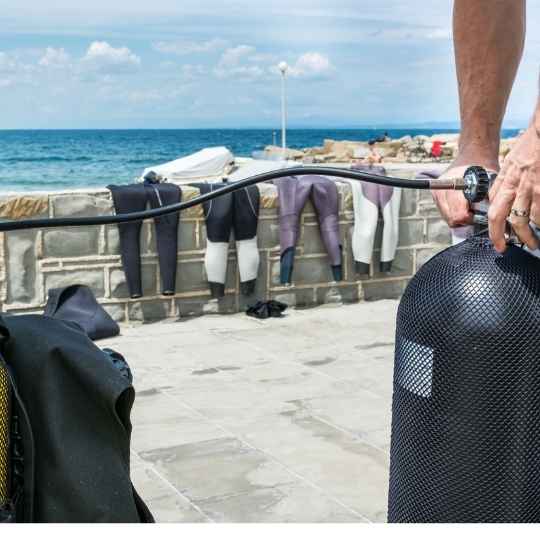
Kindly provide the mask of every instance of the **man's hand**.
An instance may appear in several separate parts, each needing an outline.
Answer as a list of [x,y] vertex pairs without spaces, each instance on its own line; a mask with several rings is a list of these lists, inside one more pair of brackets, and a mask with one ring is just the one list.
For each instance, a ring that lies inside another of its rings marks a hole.
[[530,126],[517,142],[506,158],[496,181],[490,192],[489,227],[490,237],[497,251],[502,252],[506,251],[505,231],[507,218],[511,213],[510,222],[515,232],[521,241],[533,250],[539,248],[539,243],[530,226],[530,221],[540,226],[540,129],[540,110]]
[[[462,192],[451,190],[433,190],[432,193],[434,200],[443,217],[451,228],[472,224],[473,222],[473,215],[470,209],[469,205]],[[452,165],[440,178],[447,178],[462,177],[467,167],[463,166],[456,166]]]

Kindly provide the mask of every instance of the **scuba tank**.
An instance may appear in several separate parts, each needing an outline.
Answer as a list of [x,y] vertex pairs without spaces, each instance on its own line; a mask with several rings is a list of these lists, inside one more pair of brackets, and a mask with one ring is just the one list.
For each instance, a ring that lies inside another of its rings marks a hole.
[[[389,522],[435,523],[480,522],[540,522],[540,342],[537,338],[540,328],[540,261],[516,245],[509,245],[503,255],[495,251],[486,233],[478,232],[473,237],[436,255],[421,268],[408,285],[399,305],[396,330],[388,518]],[[478,223],[485,222],[485,211],[474,206]],[[476,204],[483,199],[479,194],[469,201]],[[468,174],[483,174],[477,167]]]

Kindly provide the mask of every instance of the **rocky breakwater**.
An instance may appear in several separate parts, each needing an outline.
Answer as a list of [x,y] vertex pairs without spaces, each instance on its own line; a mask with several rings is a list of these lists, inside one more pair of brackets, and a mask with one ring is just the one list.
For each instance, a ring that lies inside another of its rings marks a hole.
[[[416,163],[433,161],[450,162],[457,156],[459,139],[459,134],[438,134],[430,136],[423,135],[407,136],[397,139],[388,139],[382,142],[375,143],[374,150],[384,161],[397,163],[410,162]],[[286,148],[285,153],[281,147],[273,146],[267,146],[264,151],[264,158],[273,159],[283,158],[304,163],[348,163],[366,158],[370,155],[371,149],[368,141],[357,141],[325,139],[323,146],[298,149]],[[516,138],[502,139],[500,150],[501,158],[506,156],[515,142]],[[435,141],[442,141],[442,154],[435,159],[431,154],[432,148]]]

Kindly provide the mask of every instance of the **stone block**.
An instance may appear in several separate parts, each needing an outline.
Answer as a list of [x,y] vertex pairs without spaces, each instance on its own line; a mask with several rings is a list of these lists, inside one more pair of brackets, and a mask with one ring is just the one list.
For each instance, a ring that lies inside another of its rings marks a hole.
[[408,217],[414,215],[417,209],[418,191],[410,189],[404,189],[402,192],[402,196],[400,210],[400,216],[404,217]]
[[372,266],[374,278],[410,276],[414,274],[414,253],[412,249],[397,249],[392,266],[391,272],[385,273],[380,273],[380,251],[374,252]]
[[428,190],[418,190],[418,200],[421,202],[433,203],[433,197],[430,191]]
[[3,219],[20,220],[19,219],[43,217],[48,216],[48,196],[17,195],[13,197],[4,197],[0,198],[0,217]]
[[398,246],[402,247],[420,244],[424,242],[424,219],[403,219],[399,221],[399,237]]
[[82,227],[76,228],[69,228],[45,230],[43,234],[44,257],[49,258],[56,258],[86,256],[98,254],[99,242],[99,228],[95,227]]
[[171,300],[165,300],[161,301],[157,300],[153,300],[149,301],[141,301],[131,302],[128,306],[128,316],[130,321],[143,322],[152,322],[165,319],[171,317]]
[[177,274],[177,292],[185,292],[204,291],[208,288],[202,260],[195,261],[180,261],[178,265]]
[[[189,208],[181,213],[181,219],[183,218],[187,219],[200,218],[204,217],[204,213],[203,206],[199,204],[193,207]],[[186,202],[195,198],[200,195],[199,189],[189,186],[182,186],[182,202]]]
[[104,194],[93,194],[71,193],[69,194],[53,195],[51,198],[52,212],[54,217],[81,217],[90,216],[109,215],[113,213],[113,205],[111,197]]
[[104,308],[115,321],[120,323],[126,321],[126,313],[125,304],[102,304]]
[[[330,264],[326,256],[320,257],[313,257],[305,258],[297,255],[295,259],[293,273],[292,277],[293,283],[298,285],[331,282],[333,281]],[[277,260],[272,262],[271,271],[271,284],[274,286],[280,286],[280,262]]]
[[258,241],[259,249],[279,249],[280,244],[279,231],[279,221],[274,219],[260,219],[258,225]]
[[425,217],[441,218],[440,212],[434,202],[424,201],[420,201],[418,204],[418,215]]
[[427,223],[427,242],[437,244],[447,245],[451,245],[452,241],[452,237],[451,232],[449,227],[444,220],[440,219],[435,220],[431,219]]
[[408,283],[409,279],[399,279],[401,280],[383,281],[366,281],[362,283],[364,300],[368,301],[373,301],[385,299],[399,299],[402,295]]
[[198,221],[194,220],[188,221],[179,221],[178,244],[178,251],[193,251],[198,249],[197,242],[197,235]]
[[317,303],[320,304],[343,303],[353,303],[359,301],[360,297],[359,292],[359,286],[355,284],[351,285],[339,285],[332,287],[318,287],[316,293]]
[[200,296],[202,297],[186,298],[181,298],[176,300],[176,312],[178,317],[183,318],[196,317],[204,315],[204,309],[205,305],[209,302],[210,298],[209,296]]
[[157,254],[156,233],[155,226],[153,221],[150,221],[143,223],[140,235],[141,249],[141,253],[146,254]]
[[29,231],[14,231],[10,232],[5,235],[6,240],[7,280],[7,303],[31,303],[36,297],[37,274],[36,269],[37,235],[36,231],[27,230]]
[[[113,268],[110,272],[110,289],[112,298],[126,299],[130,297],[124,270],[120,268]],[[155,295],[157,292],[157,269],[155,264],[141,264],[141,275],[143,290],[143,295]]]
[[107,225],[105,228],[105,238],[106,244],[105,253],[112,255],[120,255],[120,250],[119,231],[117,225]]
[[303,308],[313,306],[317,303],[315,296],[316,291],[312,288],[308,288],[304,289],[292,289],[290,291],[273,292],[270,294],[270,298],[287,304],[291,308]]
[[92,289],[97,298],[102,298],[104,295],[104,273],[102,268],[89,268],[85,270],[74,270],[76,271],[65,270],[45,273],[45,287],[46,291],[53,288],[63,287],[75,284],[81,284],[86,285]]

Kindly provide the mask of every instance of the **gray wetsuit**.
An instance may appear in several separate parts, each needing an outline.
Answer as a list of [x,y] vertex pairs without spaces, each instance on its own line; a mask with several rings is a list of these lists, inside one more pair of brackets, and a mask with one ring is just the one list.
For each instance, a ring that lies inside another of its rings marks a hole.
[[278,187],[280,214],[280,233],[281,265],[280,280],[282,284],[291,284],[294,264],[295,248],[299,234],[301,213],[309,198],[317,213],[322,239],[328,254],[334,280],[339,281],[343,279],[342,272],[342,248],[340,240],[339,217],[339,199],[338,190],[334,181],[322,176],[310,175],[295,177],[287,177],[273,181]]

